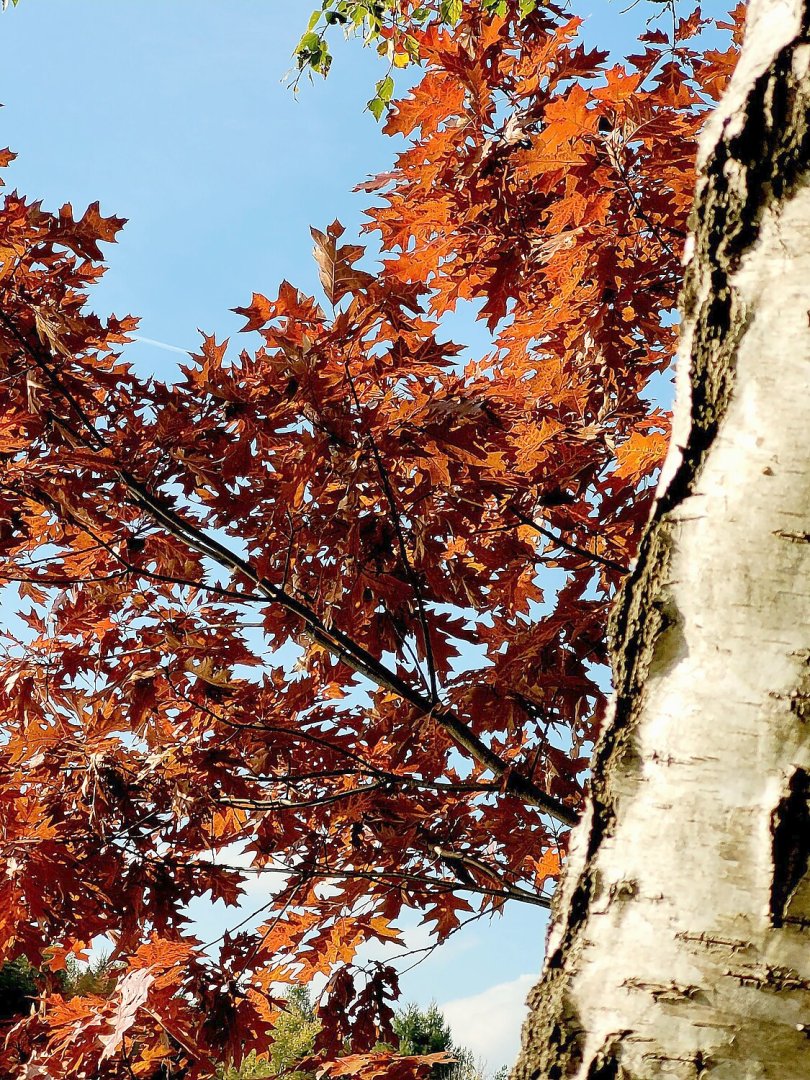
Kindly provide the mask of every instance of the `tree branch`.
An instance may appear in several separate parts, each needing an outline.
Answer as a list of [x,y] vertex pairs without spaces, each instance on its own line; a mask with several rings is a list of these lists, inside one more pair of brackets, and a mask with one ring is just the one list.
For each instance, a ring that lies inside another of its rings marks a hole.
[[565,540],[520,511],[514,505],[510,504],[507,508],[523,525],[530,527],[562,548],[574,554],[579,555],[624,575],[630,573],[629,569],[620,563],[607,557],[601,556],[594,552]]
[[[104,467],[116,476],[136,505],[145,510],[172,535],[187,544],[191,549],[250,581],[267,600],[276,603],[303,625],[308,635],[341,662],[382,688],[389,690],[442,728],[456,745],[503,782],[503,791],[519,797],[566,825],[575,825],[579,815],[559,800],[549,795],[497,754],[452,711],[427,698],[337,627],[327,627],[315,611],[256,572],[249,562],[206,534],[200,527],[186,519],[166,497],[155,494],[128,469],[109,459]],[[94,452],[112,449],[82,408],[64,387],[49,363],[51,354],[33,346],[4,313],[0,311],[0,319],[46,376],[54,389],[64,397],[88,433],[85,437],[63,418],[49,412],[51,421]]]

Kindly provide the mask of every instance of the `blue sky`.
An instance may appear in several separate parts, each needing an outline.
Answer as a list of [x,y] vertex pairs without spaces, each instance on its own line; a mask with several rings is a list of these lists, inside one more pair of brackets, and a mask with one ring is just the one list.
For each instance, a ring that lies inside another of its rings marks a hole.
[[149,5],[128,0],[23,0],[22,6],[4,15],[0,29],[4,141],[21,153],[12,175],[21,189],[50,203],[69,200],[80,206],[100,197],[103,210],[130,218],[119,245],[110,251],[110,274],[97,293],[97,306],[142,315],[142,334],[187,348],[196,344],[196,327],[231,333],[242,323],[228,309],[249,299],[252,290],[271,292],[285,276],[311,291],[316,287],[308,225],[324,225],[338,215],[356,227],[364,201],[349,194],[355,183],[389,163],[392,148],[363,109],[377,70],[376,58],[357,47],[338,64],[328,84],[304,85],[297,99],[280,81],[290,66],[290,54],[308,14],[308,5],[259,0],[223,3],[194,0]]
[[[130,219],[118,245],[109,250],[110,271],[94,296],[97,310],[141,315],[141,335],[185,350],[197,346],[196,328],[233,336],[243,321],[228,310],[249,300],[252,290],[272,294],[283,277],[309,292],[317,291],[317,276],[311,254],[310,223],[321,227],[338,216],[352,233],[359,225],[368,196],[352,194],[353,185],[389,166],[399,143],[384,137],[364,106],[383,70],[374,54],[355,45],[340,48],[328,82],[303,83],[296,98],[282,81],[310,10],[309,0],[175,0],[154,4],[136,0],[25,0],[0,18],[0,99],[4,104],[0,145],[9,145],[21,155],[11,170],[11,185],[52,208],[70,200],[77,209],[98,198],[104,211]],[[406,996],[426,1003],[433,998],[445,1004],[456,1035],[496,1067],[514,1056],[521,1017],[520,1004],[541,962],[546,920],[540,909],[514,907],[502,920],[476,923],[404,979]],[[622,15],[630,0],[589,0],[588,38],[607,48],[632,50],[633,30],[654,8],[643,0]],[[140,342],[129,354],[142,367],[170,377],[180,355]],[[454,320],[454,333],[474,345],[485,338],[464,317]],[[218,915],[201,914],[215,937]]]

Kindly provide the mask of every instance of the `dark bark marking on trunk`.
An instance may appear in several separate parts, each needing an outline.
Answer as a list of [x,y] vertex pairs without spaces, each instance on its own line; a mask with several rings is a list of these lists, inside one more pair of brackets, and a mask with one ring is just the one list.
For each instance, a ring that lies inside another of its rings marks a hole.
[[607,1056],[600,1054],[591,1065],[587,1076],[587,1080],[630,1080],[626,1073],[622,1068],[616,1055],[611,1051]]
[[773,813],[771,822],[773,875],[771,884],[770,911],[771,924],[776,928],[782,927],[791,898],[807,872],[810,861],[810,808],[807,803],[810,796],[810,776],[804,769],[797,769],[790,778],[787,795],[781,799]]
[[626,980],[623,984],[626,988],[649,994],[655,1002],[672,1003],[676,1004],[684,1000],[692,1001],[707,1002],[708,998],[704,991],[697,985],[682,985],[672,982],[667,984],[646,982],[639,979]]
[[772,534],[793,543],[810,543],[810,533],[804,532],[800,533],[783,530],[777,530]]
[[744,940],[719,936],[703,932],[699,933],[678,932],[675,938],[697,945],[702,950],[706,949],[724,955],[732,956],[738,953],[745,953],[751,950],[751,943]]
[[711,1058],[707,1056],[701,1051],[697,1051],[695,1055],[690,1057],[675,1057],[663,1054],[651,1054],[645,1055],[645,1060],[655,1062],[659,1068],[667,1063],[671,1063],[684,1064],[691,1067],[694,1071],[695,1080],[701,1080],[701,1078],[707,1075],[707,1071],[711,1066]]
[[805,992],[810,990],[810,981],[801,977],[793,968],[764,963],[760,963],[736,970],[728,970],[725,974],[737,981],[740,986],[748,986],[782,995],[791,991],[800,991]]

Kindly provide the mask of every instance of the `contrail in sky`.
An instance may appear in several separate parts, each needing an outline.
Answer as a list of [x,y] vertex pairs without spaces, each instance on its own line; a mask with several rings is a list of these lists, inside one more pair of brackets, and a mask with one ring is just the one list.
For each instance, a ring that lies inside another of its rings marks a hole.
[[139,335],[132,335],[132,340],[168,351],[185,355],[190,355],[190,351],[155,339]]

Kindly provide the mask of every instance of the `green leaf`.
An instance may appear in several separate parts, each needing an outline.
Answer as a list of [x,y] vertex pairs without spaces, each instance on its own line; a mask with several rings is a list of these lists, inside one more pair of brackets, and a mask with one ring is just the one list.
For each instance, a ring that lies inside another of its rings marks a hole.
[[410,35],[407,35],[404,41],[404,48],[412,62],[418,62],[420,57],[419,48],[419,44],[415,38]]
[[440,17],[443,22],[454,26],[460,19],[463,11],[463,0],[441,0],[440,7]]
[[296,48],[296,53],[310,52],[319,49],[321,42],[319,36],[314,31],[309,31],[302,36]]
[[395,86],[393,78],[389,75],[377,82],[375,88],[375,96],[368,102],[367,107],[374,117],[379,121],[391,100]]
[[378,122],[386,108],[385,102],[378,96],[376,96],[368,102],[367,107]]

